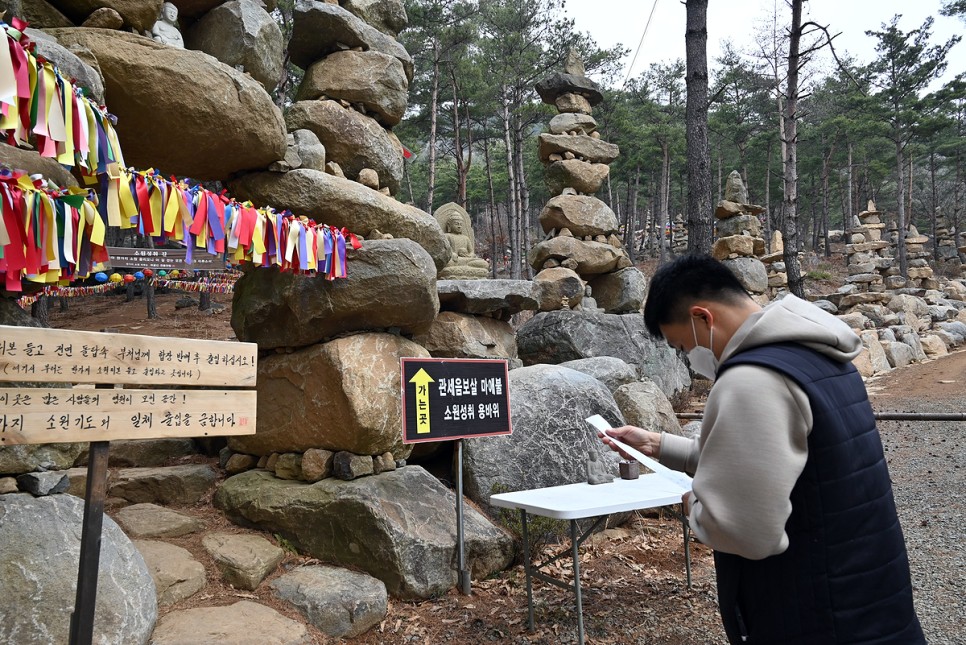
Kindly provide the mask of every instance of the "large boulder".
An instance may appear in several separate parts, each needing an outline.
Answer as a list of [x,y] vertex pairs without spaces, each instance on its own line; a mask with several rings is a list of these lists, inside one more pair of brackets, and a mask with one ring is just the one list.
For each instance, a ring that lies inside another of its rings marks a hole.
[[612,393],[623,385],[637,381],[637,371],[635,367],[616,357],[601,356],[574,360],[561,363],[559,367],[565,367],[589,375],[605,384]]
[[429,255],[411,239],[365,241],[362,248],[349,252],[347,266],[348,278],[328,282],[323,276],[308,277],[282,272],[275,268],[249,269],[235,284],[231,324],[240,340],[257,343],[261,349],[307,346],[346,332],[377,330],[396,328],[407,334],[421,333],[428,329],[440,309],[435,283],[435,267]]
[[568,134],[572,132],[579,134],[583,134],[588,135],[597,130],[597,122],[590,114],[566,112],[555,115],[549,123],[549,131],[553,134]]
[[[739,257],[737,258],[727,259],[723,260],[723,264],[729,268],[746,290],[752,293],[763,293],[767,290],[768,284],[767,270],[762,262],[757,257]],[[745,238],[748,236],[734,236]]]
[[537,304],[534,293],[534,286],[531,281],[522,280],[497,279],[499,280],[439,280],[437,284],[441,310],[480,315],[492,316],[506,321],[514,314],[526,310],[536,310]]
[[71,467],[78,456],[87,444],[75,443],[56,443],[54,444],[20,444],[0,446],[0,475],[16,475],[41,470],[65,470]]
[[[196,18],[206,13],[220,4],[224,0],[170,0],[179,10],[179,19],[190,18]],[[273,10],[275,6],[274,0],[268,0],[265,8],[269,11]]]
[[615,214],[604,202],[592,196],[584,195],[559,195],[548,200],[539,218],[544,232],[566,228],[576,237],[608,235],[617,231],[619,225]]
[[516,344],[514,331],[508,322],[488,317],[446,311],[442,311],[437,317],[428,331],[424,334],[414,336],[413,340],[428,350],[433,357],[442,358],[494,359],[516,358]]
[[409,81],[413,78],[413,61],[403,45],[338,5],[316,0],[296,0],[294,8],[294,22],[292,35],[288,48],[291,62],[305,70],[314,62],[333,52],[348,48],[360,48],[365,51],[374,50],[395,57],[402,63]]
[[397,58],[375,51],[357,51],[347,50],[334,53],[313,64],[307,69],[296,96],[296,101],[314,100],[323,96],[364,106],[367,113],[372,113],[377,121],[387,127],[395,126],[403,118],[408,102],[408,81],[402,65]]
[[584,419],[598,413],[615,426],[623,425],[623,418],[607,386],[592,376],[562,366],[550,365],[537,365],[509,371],[509,382],[512,434],[464,442],[464,489],[469,497],[484,507],[488,507],[490,495],[500,492],[523,490],[587,481],[586,464],[589,452],[594,452],[617,474],[617,456],[600,442],[593,429]]
[[[21,645],[45,645],[68,642],[70,619],[75,600],[84,501],[70,495],[55,495],[36,498],[28,494],[0,495],[0,591],[3,618],[0,622],[0,642]],[[143,559],[133,544],[109,517],[104,517],[100,541],[99,573],[95,608],[93,639],[94,643],[147,643],[157,618],[157,604],[154,585]]]
[[657,432],[666,432],[678,435],[682,433],[673,408],[668,398],[655,382],[649,379],[644,379],[620,386],[614,393],[615,400],[624,417],[626,423]]
[[[314,484],[277,479],[265,471],[249,471],[227,479],[214,497],[214,503],[234,521],[281,534],[301,551],[325,562],[359,569],[382,581],[393,596],[408,600],[429,598],[440,594],[457,585],[455,497],[452,492],[422,468],[409,466],[391,472],[346,482],[328,478]],[[513,547],[511,539],[471,507],[464,508],[464,533],[467,564],[473,576],[479,579],[508,566],[512,560]]]
[[259,426],[257,434],[229,437],[228,444],[233,451],[259,455],[321,449],[350,452],[359,455],[379,455],[388,451],[398,458],[408,457],[409,447],[402,444],[400,357],[429,358],[429,353],[417,344],[395,335],[380,333],[365,333],[338,339],[290,353],[273,355],[259,361],[257,414]]
[[610,272],[616,268],[623,257],[621,250],[607,243],[581,240],[573,237],[558,236],[540,242],[533,247],[528,254],[528,261],[533,270],[540,271],[547,260],[553,260],[560,262],[570,259],[576,262],[575,271],[582,276],[593,275]]
[[160,14],[163,0],[49,0],[52,5],[77,24],[83,22],[85,18],[99,8],[106,7],[113,9],[124,19],[124,25],[132,28],[138,33],[151,29]]
[[385,129],[375,120],[351,108],[345,108],[335,100],[310,100],[294,103],[286,115],[286,122],[290,130],[307,129],[315,133],[325,147],[327,159],[339,164],[346,176],[354,179],[366,168],[375,170],[378,175],[380,187],[387,187],[392,194],[398,193],[403,174],[403,157],[401,145],[395,135]]
[[551,194],[558,195],[562,193],[564,189],[570,187],[582,194],[593,195],[598,191],[609,173],[609,166],[605,164],[587,162],[576,159],[570,159],[555,162],[547,166],[545,177],[547,187]]
[[283,78],[284,66],[284,38],[278,25],[264,8],[260,0],[230,0],[206,13],[185,35],[186,48],[203,51],[229,66],[237,68],[239,66],[263,86],[267,92],[272,92]]
[[429,253],[438,269],[444,267],[451,253],[447,240],[437,221],[430,215],[414,207],[406,205],[358,183],[311,169],[299,169],[284,173],[263,172],[245,175],[230,183],[230,189],[237,198],[292,211],[332,226],[348,228],[352,232],[367,235],[374,230],[400,238],[408,238],[415,241]]
[[62,188],[77,186],[77,180],[60,164],[54,158],[42,157],[38,151],[17,148],[4,143],[0,143],[0,163],[12,170],[24,171],[28,174],[40,174]]
[[647,287],[646,278],[640,270],[633,266],[623,268],[611,273],[602,274],[590,280],[589,284],[592,289],[592,295],[599,307],[610,313],[621,314],[641,311],[646,297]]
[[518,355],[525,365],[541,363],[558,364],[571,360],[596,356],[613,356],[635,365],[639,376],[653,379],[672,402],[680,393],[689,389],[691,382],[689,370],[677,353],[664,342],[652,339],[647,331],[641,314],[620,315],[591,312],[561,310],[538,313],[517,331]]
[[173,48],[136,34],[100,29],[58,29],[50,31],[61,43],[83,45],[93,52],[103,73],[111,112],[119,118],[116,128],[126,163],[139,168],[161,168],[165,174],[185,175],[201,180],[222,180],[240,171],[263,168],[284,156],[286,149],[286,132],[281,113],[263,87],[251,77],[201,52]]
[[562,267],[552,267],[539,272],[533,279],[534,291],[537,297],[539,311],[553,311],[563,308],[564,297],[567,299],[568,308],[573,308],[581,303],[585,293],[585,283],[576,272],[570,269]]
[[547,163],[551,154],[564,155],[568,152],[585,161],[593,163],[608,164],[614,161],[619,155],[619,147],[615,144],[585,135],[572,135],[544,133],[539,136],[539,155],[542,162]]
[[21,18],[34,28],[41,29],[68,27],[72,27],[76,24],[66,16],[58,8],[45,0],[0,0],[0,11],[5,11],[7,16],[16,16]]
[[409,25],[408,17],[403,0],[344,0],[343,7],[370,25],[395,38],[399,33]]

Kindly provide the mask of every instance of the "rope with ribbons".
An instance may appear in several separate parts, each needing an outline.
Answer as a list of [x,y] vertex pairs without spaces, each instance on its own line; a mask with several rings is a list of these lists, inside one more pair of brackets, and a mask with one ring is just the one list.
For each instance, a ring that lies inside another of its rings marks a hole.
[[5,43],[0,43],[0,135],[13,145],[25,145],[31,136],[40,154],[66,165],[76,165],[88,188],[61,188],[15,171],[0,171],[0,271],[3,288],[14,293],[22,290],[21,281],[65,285],[88,276],[94,264],[109,260],[103,243],[106,225],[135,230],[161,244],[172,239],[186,246],[189,264],[196,249],[224,257],[234,264],[246,263],[304,274],[322,273],[329,280],[347,277],[346,248],[361,248],[358,238],[346,229],[320,224],[304,216],[236,200],[184,180],[166,179],[154,170],[140,171],[125,168],[112,119],[103,106],[96,106],[50,62],[34,55],[24,22],[14,17],[9,25],[0,21]]
[[115,120],[105,107],[96,104],[52,63],[34,53],[34,44],[24,32],[28,24],[17,18],[11,18],[10,25],[0,20],[0,131],[7,144],[24,147],[32,137],[34,148],[44,157],[49,157],[66,166],[78,166],[88,173],[105,173],[111,165],[125,166],[113,124]]

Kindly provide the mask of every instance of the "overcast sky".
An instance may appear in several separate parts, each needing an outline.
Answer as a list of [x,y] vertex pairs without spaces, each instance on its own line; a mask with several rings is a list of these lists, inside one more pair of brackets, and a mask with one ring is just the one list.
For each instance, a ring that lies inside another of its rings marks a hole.
[[[834,42],[840,55],[845,51],[864,64],[875,57],[875,38],[865,35],[865,30],[878,30],[896,14],[902,14],[898,28],[907,31],[919,27],[928,15],[934,17],[932,44],[944,43],[951,35],[966,32],[966,25],[960,19],[939,16],[942,0],[806,0],[802,21],[810,20],[829,27],[831,33],[842,33]],[[575,20],[577,30],[590,33],[599,46],[608,47],[620,44],[632,51],[625,60],[624,76],[638,45],[655,0],[567,0],[566,13]],[[776,5],[780,20],[790,21],[790,12],[784,0],[709,0],[708,17],[708,62],[713,67],[715,57],[720,54],[722,41],[730,39],[738,49],[755,48],[755,31],[763,29],[762,23],[771,21]],[[657,0],[656,9],[631,75],[636,77],[652,63],[684,58],[685,6],[680,0]],[[946,77],[966,71],[966,40],[952,48]]]

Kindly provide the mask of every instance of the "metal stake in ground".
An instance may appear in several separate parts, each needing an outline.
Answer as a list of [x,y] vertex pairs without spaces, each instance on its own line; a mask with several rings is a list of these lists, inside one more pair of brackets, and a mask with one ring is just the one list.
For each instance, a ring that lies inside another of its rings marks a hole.
[[109,446],[109,441],[90,442],[88,468],[77,583],[74,611],[71,615],[69,645],[89,645],[92,641],[103,518],[104,507],[107,485],[107,469]]

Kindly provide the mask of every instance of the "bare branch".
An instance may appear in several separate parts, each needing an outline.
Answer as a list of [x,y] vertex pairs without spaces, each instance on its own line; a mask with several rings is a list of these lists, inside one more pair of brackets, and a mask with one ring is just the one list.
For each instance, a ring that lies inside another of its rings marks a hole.
[[[853,84],[861,93],[866,94],[864,89],[853,76],[846,66],[840,60],[833,44],[833,40],[839,36],[841,32],[831,36],[828,28],[812,21],[808,21],[801,26],[803,34],[806,27],[814,27],[813,31],[820,31],[825,34],[826,42],[839,69]],[[824,44],[814,48],[808,51],[814,51],[824,46]]]

